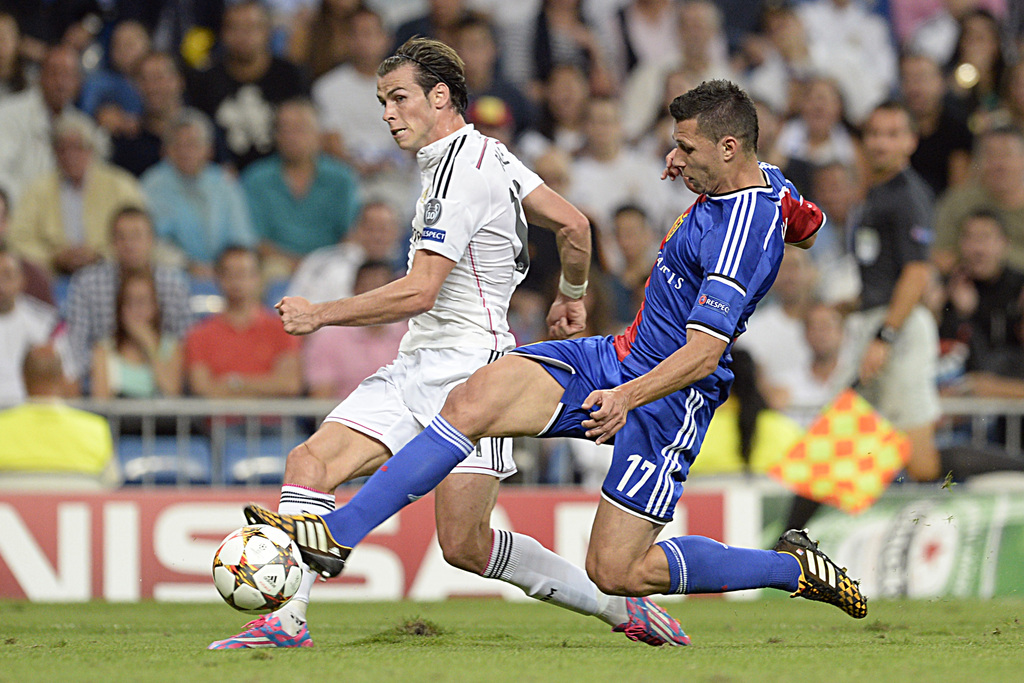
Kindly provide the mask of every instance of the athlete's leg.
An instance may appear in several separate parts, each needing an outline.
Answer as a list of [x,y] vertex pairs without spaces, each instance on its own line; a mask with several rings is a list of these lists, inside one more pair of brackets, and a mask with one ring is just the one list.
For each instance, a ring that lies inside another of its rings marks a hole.
[[907,474],[912,480],[922,482],[933,481],[942,476],[941,468],[940,455],[935,445],[934,424],[930,422],[911,428],[905,429],[905,433],[911,443],[911,453],[906,466]]
[[661,593],[669,593],[668,569],[664,554],[653,544],[663,526],[624,512],[603,498],[599,504],[592,529],[586,562],[587,573],[595,582],[599,589],[609,594],[639,596]]
[[545,368],[542,363],[516,355],[506,355],[497,361],[478,370],[465,383],[454,388],[441,411],[441,416],[471,441],[475,442],[486,436],[533,436],[539,434],[547,427],[559,405],[564,390],[562,386]]
[[835,605],[856,619],[866,616],[866,602],[857,585],[801,531],[791,530],[783,534],[774,550],[736,548],[701,536],[681,536],[651,545],[660,526],[618,508],[606,500],[602,500],[596,517],[587,560],[588,572],[602,590],[610,594],[644,595],[656,592],[687,593],[716,593],[757,588],[774,588],[789,591],[792,597],[802,597]]
[[[288,455],[278,511],[283,514],[310,513],[324,515],[334,511],[334,490],[340,484],[360,476],[372,474],[391,454],[382,443],[339,422],[325,421],[311,437],[294,448]],[[298,621],[304,621],[310,592],[317,575],[305,568],[302,582],[295,596],[280,610]]]
[[[328,514],[335,509],[334,489],[343,482],[370,473],[386,460],[390,452],[383,444],[338,422],[325,421],[311,437],[294,448],[288,455],[278,511],[283,514]],[[279,610],[249,623],[238,635],[211,644],[209,649],[233,649],[259,647],[299,647],[312,645],[306,623],[306,615],[311,589],[317,575],[303,566],[303,579],[295,595]]]
[[500,481],[495,477],[484,474],[468,474],[455,472],[446,477],[435,490],[435,516],[438,541],[445,559],[449,564],[469,572],[483,575],[487,567],[492,546],[491,514],[496,503]]
[[363,486],[348,504],[325,518],[334,540],[339,546],[351,548],[373,529],[407,504],[435,488],[472,450],[476,441],[485,436],[515,436],[539,434],[547,426],[559,405],[564,388],[538,363],[518,356],[506,356],[476,371],[468,380],[451,391],[440,414],[423,431],[392,457],[387,468],[378,470]]
[[509,531],[490,529],[490,518],[497,496],[499,480],[491,475],[456,472],[445,479],[436,490],[435,507],[439,542],[448,562],[467,571],[502,580],[518,587],[531,597],[581,614],[593,616],[612,626],[614,632],[623,632],[628,638],[654,646],[671,645],[688,645],[690,641],[678,621],[650,600],[607,595],[601,592],[584,571],[546,548],[529,536]]
[[339,422],[325,421],[310,438],[292,449],[287,458],[284,479],[286,484],[310,488],[324,492],[332,492],[340,484],[361,476],[372,474],[390,455],[388,449],[380,442]]
[[780,588],[792,592],[798,590],[801,571],[799,562],[789,554],[774,551],[730,547],[708,538],[697,536],[678,537],[655,544],[655,539],[661,527],[653,522],[627,512],[602,498],[594,523],[587,560],[587,571],[600,589],[607,593],[623,595],[647,595],[655,593],[712,593],[766,587]]
[[447,562],[466,571],[505,581],[518,587],[531,597],[583,614],[598,617],[613,627],[628,620],[625,601],[622,597],[609,597],[600,592],[584,571],[546,548],[531,537],[510,531],[491,530],[490,518],[498,495],[499,480],[491,475],[454,472],[447,477],[435,490],[435,512],[439,544]]

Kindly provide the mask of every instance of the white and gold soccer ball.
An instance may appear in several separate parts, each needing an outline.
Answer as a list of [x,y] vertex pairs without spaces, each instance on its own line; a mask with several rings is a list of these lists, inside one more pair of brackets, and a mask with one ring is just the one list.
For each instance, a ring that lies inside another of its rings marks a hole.
[[243,527],[228,535],[219,546],[213,561],[213,577],[216,588],[225,601],[237,610],[250,613],[266,613],[276,610],[289,600],[297,591],[301,582],[302,572],[298,548],[283,531],[268,525],[252,525]]

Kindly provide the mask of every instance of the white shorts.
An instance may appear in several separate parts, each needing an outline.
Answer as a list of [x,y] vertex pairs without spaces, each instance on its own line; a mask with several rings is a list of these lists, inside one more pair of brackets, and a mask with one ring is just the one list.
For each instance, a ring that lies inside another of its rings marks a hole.
[[[936,323],[926,308],[917,305],[906,319],[895,342],[891,347],[888,359],[877,377],[858,390],[873,406],[897,428],[906,430],[935,422],[942,415],[936,380],[936,372],[939,346]],[[847,330],[853,351],[845,357],[844,369],[845,376],[849,383],[856,377],[862,356],[884,322],[888,308],[883,306],[850,315],[847,320]]]
[[[475,370],[500,357],[500,353],[483,349],[421,349],[408,354],[400,353],[396,360],[366,379],[326,417],[325,421],[338,422],[380,441],[394,454],[421,432],[440,411],[449,392],[467,379]],[[517,471],[512,455],[512,440],[508,438],[485,438],[478,443],[475,451],[455,468],[454,472],[488,474],[503,480]]]

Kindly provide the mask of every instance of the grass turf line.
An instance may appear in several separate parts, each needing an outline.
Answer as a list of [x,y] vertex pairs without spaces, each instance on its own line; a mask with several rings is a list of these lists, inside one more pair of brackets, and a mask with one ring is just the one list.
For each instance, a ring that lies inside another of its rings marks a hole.
[[310,610],[314,648],[299,650],[205,651],[206,644],[236,632],[247,618],[220,604],[104,604],[46,605],[0,601],[0,682],[51,681],[282,681],[303,680],[386,681],[541,681],[581,679],[593,681],[706,681],[715,683],[788,680],[855,681],[1018,681],[1024,661],[1024,600],[871,601],[867,619],[857,622],[828,606],[800,601],[731,602],[703,599],[671,604],[670,609],[695,641],[690,648],[653,648],[628,641],[596,621],[540,604],[461,599],[438,603],[314,604]]

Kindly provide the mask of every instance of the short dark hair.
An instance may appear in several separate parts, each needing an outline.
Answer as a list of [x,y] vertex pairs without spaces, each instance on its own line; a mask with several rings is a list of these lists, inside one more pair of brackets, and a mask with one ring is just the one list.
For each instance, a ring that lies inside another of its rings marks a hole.
[[313,100],[306,96],[295,96],[284,100],[276,105],[274,109],[274,118],[275,126],[279,123],[280,115],[283,108],[288,107],[295,107],[304,109],[312,113],[318,126],[320,122],[319,112]]
[[371,209],[376,208],[383,208],[397,215],[398,212],[392,203],[382,198],[370,198],[362,204],[362,205],[357,217],[361,217]]
[[156,60],[166,61],[171,64],[175,71],[180,75],[181,71],[180,67],[174,55],[168,52],[160,50],[150,50],[140,58],[139,63],[140,64],[147,61]]
[[143,218],[149,227],[151,232],[155,232],[152,218],[148,211],[140,206],[131,204],[127,204],[118,209],[112,216],[109,222],[109,234],[113,237],[114,230],[122,218],[129,217],[139,217]]
[[388,261],[381,259],[367,259],[361,263],[356,272],[356,279],[358,279],[362,273],[374,270],[386,270],[390,275],[394,276],[395,270],[394,266]]
[[485,30],[492,41],[497,42],[497,37],[494,25],[489,21],[487,17],[477,13],[467,12],[459,19],[455,25],[455,30],[458,35],[466,30],[479,28]]
[[1010,124],[1002,124],[993,126],[978,133],[975,138],[975,145],[985,139],[992,137],[1002,137],[1004,136],[1017,138],[1016,139],[1024,144],[1024,132],[1017,126]]
[[858,170],[854,164],[850,163],[846,163],[837,159],[833,159],[823,164],[815,166],[811,174],[815,178],[819,177],[822,173],[835,170],[839,170],[843,172],[852,183],[856,184],[859,176]]
[[389,282],[395,280],[397,273],[393,265],[387,261],[382,259],[368,259],[361,264],[357,270],[353,282],[353,288],[358,289],[364,278],[375,272],[381,272],[386,273]]
[[1006,226],[1001,216],[995,210],[986,207],[982,207],[974,210],[967,214],[962,220],[960,224],[961,231],[968,221],[975,220],[991,220],[998,228],[1003,237],[1008,237]]
[[738,85],[726,80],[714,80],[703,82],[698,86],[675,98],[670,105],[669,110],[674,119],[678,122],[696,118],[698,134],[716,143],[726,136],[731,136],[740,141],[743,148],[752,153],[756,153],[758,140],[758,125],[756,108],[748,95]]
[[224,264],[228,258],[237,255],[251,255],[256,261],[258,268],[261,264],[260,254],[254,249],[247,246],[236,244],[232,244],[222,249],[216,257],[214,264],[215,272],[219,274],[223,269]]
[[941,72],[943,66],[933,56],[919,49],[913,48],[903,49],[899,56],[899,60],[900,66],[909,61],[918,60],[925,61],[932,64]]
[[230,12],[241,8],[254,7],[258,9],[264,16],[268,23],[272,21],[272,14],[270,9],[264,0],[236,0],[238,1],[226,3],[223,14],[225,17]]
[[464,115],[468,105],[468,91],[465,79],[465,69],[464,62],[450,46],[434,39],[419,37],[413,37],[405,42],[394,54],[383,61],[378,68],[376,76],[381,77],[409,63],[416,66],[416,80],[425,94],[432,90],[440,82],[448,86],[453,106],[459,115]]
[[868,117],[869,120],[875,113],[880,111],[895,112],[902,112],[906,118],[911,131],[917,136],[919,129],[918,122],[905,103],[899,100],[893,99],[888,99],[874,107]]
[[634,213],[640,215],[645,222],[648,220],[647,212],[638,204],[630,202],[623,204],[614,209],[613,214],[614,218],[618,218],[620,215],[628,213]]

